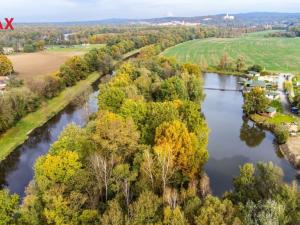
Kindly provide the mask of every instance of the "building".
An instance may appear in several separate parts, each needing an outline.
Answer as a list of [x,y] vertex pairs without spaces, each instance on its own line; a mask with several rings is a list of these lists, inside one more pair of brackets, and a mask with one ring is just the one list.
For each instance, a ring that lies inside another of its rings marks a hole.
[[275,108],[271,107],[267,108],[267,109],[265,113],[263,113],[264,116],[273,117],[275,116],[277,112]]
[[13,54],[14,52],[14,48],[10,47],[3,47],[3,53],[6,55]]
[[233,16],[229,16],[228,12],[227,15],[226,15],[222,18],[226,21],[231,21],[235,19],[235,17]]
[[255,71],[248,71],[248,74],[245,75],[246,77],[251,78],[260,77],[260,73],[259,73]]
[[278,92],[274,91],[267,91],[266,93],[266,97],[271,100],[276,100],[280,99],[280,96]]

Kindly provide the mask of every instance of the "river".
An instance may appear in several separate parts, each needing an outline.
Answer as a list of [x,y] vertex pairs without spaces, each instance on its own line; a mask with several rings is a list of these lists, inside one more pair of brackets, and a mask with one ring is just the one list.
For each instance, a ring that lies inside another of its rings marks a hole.
[[0,165],[0,184],[2,188],[8,188],[11,193],[17,193],[23,198],[25,194],[25,190],[30,181],[33,179],[34,172],[33,167],[37,158],[47,153],[51,144],[57,140],[60,134],[68,124],[74,123],[82,127],[87,123],[88,117],[91,113],[98,111],[97,99],[98,93],[98,82],[93,87],[93,91],[89,96],[88,101],[83,105],[79,107],[70,105],[54,117],[46,124],[40,128],[36,129],[29,137],[29,138],[24,144],[9,155]]
[[[249,122],[243,121],[243,113],[241,108],[243,103],[241,92],[210,90],[205,90],[206,96],[205,100],[202,106],[203,111],[210,129],[209,143],[208,148],[210,157],[208,162],[205,167],[210,180],[213,193],[220,196],[223,192],[232,188],[232,178],[239,174],[239,166],[247,162],[271,161],[282,168],[285,175],[284,179],[289,182],[295,179],[297,173],[288,162],[277,154],[277,148],[274,144],[274,136],[269,132],[261,129]],[[90,95],[87,106],[75,107],[69,106],[43,126],[30,135],[29,139],[20,147],[16,150],[0,164],[0,185],[7,188],[13,193],[19,194],[22,199],[26,187],[32,179],[34,174],[33,166],[37,158],[47,152],[51,144],[56,141],[59,136],[67,124],[74,123],[80,126],[85,126],[89,114],[98,110],[96,97],[98,93],[96,84],[93,93]],[[215,74],[204,74],[205,87],[213,88],[230,89],[239,88],[236,77],[232,76],[223,76]]]

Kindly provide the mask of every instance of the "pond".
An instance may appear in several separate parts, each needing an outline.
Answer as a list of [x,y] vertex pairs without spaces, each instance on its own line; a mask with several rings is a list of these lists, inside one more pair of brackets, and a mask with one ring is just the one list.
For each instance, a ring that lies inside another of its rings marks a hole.
[[[210,130],[208,149],[209,151],[209,160],[205,167],[207,173],[210,178],[211,187],[214,195],[219,195],[232,188],[232,179],[239,174],[239,166],[249,162],[254,164],[258,162],[272,162],[282,168],[284,175],[284,180],[288,182],[296,180],[297,172],[288,162],[278,154],[277,147],[274,143],[274,137],[272,133],[266,130],[260,128],[251,122],[243,119],[243,110],[242,112],[243,99],[242,92],[236,91],[205,90],[206,97],[202,106],[202,110],[204,114]],[[204,74],[204,87],[211,89],[221,89],[238,90],[241,88],[238,82],[238,78],[234,76],[221,75],[210,73]]]

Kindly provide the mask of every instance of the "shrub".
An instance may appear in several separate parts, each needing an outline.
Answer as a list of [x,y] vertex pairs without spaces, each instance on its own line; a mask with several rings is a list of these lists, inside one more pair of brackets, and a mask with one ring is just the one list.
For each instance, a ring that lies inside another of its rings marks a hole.
[[261,72],[263,69],[264,68],[260,65],[255,64],[255,65],[249,67],[248,70],[249,71]]
[[0,76],[6,76],[10,74],[12,71],[13,73],[13,67],[12,63],[8,58],[8,57],[4,55],[0,55]]
[[40,96],[50,99],[58,95],[64,88],[64,84],[63,80],[58,77],[57,74],[50,74],[40,79],[36,79],[29,82],[27,84],[31,91],[32,91]]
[[281,125],[282,126],[276,126],[274,130],[274,135],[275,133],[276,140],[278,144],[285,144],[287,142],[289,135],[287,128]]

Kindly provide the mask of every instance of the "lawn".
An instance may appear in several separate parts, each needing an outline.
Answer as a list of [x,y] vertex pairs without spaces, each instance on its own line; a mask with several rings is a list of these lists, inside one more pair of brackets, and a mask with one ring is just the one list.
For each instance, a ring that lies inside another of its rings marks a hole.
[[4,159],[8,155],[17,147],[25,142],[31,132],[36,128],[41,126],[47,122],[51,118],[66,107],[72,100],[75,96],[86,88],[86,84],[90,85],[96,81],[100,77],[99,73],[95,72],[89,76],[86,80],[78,82],[75,86],[68,88],[62,92],[59,96],[49,100],[39,109],[35,112],[29,114],[23,118],[12,128],[8,130],[0,136],[0,161]]
[[251,33],[238,38],[213,38],[189,41],[178,45],[168,49],[162,53],[166,56],[174,56],[181,62],[191,62],[201,64],[206,64],[211,67],[217,66],[219,64],[220,58],[226,52],[234,62],[240,55],[244,57],[247,65],[260,64],[267,70],[275,72],[300,72],[300,38],[266,37],[266,32]]

